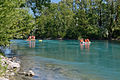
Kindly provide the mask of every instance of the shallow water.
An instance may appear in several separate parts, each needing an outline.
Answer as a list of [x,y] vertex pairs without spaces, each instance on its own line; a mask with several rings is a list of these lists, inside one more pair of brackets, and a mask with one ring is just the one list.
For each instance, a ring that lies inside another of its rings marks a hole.
[[32,69],[35,73],[36,75],[32,78],[35,80],[120,80],[120,76],[119,78],[120,72],[120,42],[114,41],[93,41],[92,43],[83,45],[78,42],[80,41],[74,40],[44,40],[41,42],[40,43],[37,39],[35,42],[31,42],[22,40],[12,40],[10,41],[14,43],[11,46],[11,48],[15,50],[16,56],[17,56],[21,59],[23,70],[25,70]]

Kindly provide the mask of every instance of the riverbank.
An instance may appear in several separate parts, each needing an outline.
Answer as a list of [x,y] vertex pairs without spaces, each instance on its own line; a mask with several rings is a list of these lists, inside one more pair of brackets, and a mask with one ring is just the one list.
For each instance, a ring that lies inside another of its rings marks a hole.
[[8,58],[0,54],[0,80],[32,80],[29,78],[33,78],[31,77],[35,75],[33,71],[31,70],[29,70],[25,72],[26,71],[21,71],[22,67],[21,66],[21,62],[20,61],[15,58],[17,57]]
[[16,57],[10,58],[5,57],[2,55],[0,55],[0,80],[10,80],[11,79],[12,80],[13,76],[17,74],[16,73],[20,70],[20,62],[18,61],[16,61]]
[[[53,38],[49,37],[51,38],[36,38],[39,40],[81,40],[79,39],[75,39],[63,38]],[[117,38],[107,39],[108,38],[104,39],[89,39],[93,41],[94,40],[111,40],[120,41],[120,37]],[[85,39],[84,37],[83,39]]]

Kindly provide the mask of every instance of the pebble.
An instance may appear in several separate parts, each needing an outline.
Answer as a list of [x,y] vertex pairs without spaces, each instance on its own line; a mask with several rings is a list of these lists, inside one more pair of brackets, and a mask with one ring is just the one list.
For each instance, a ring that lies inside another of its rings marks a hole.
[[20,64],[15,61],[16,58],[15,57],[13,58],[7,58],[1,55],[0,56],[0,63],[3,67],[7,67],[7,69],[2,78],[1,76],[0,79],[1,80],[10,80],[8,79],[3,77],[7,76],[8,76],[9,79],[9,76],[14,76],[16,71],[17,72],[18,72],[20,68]]
[[26,76],[30,76],[31,77],[35,75],[35,73],[31,70],[29,70],[27,74],[26,72]]
[[4,78],[0,78],[0,80],[9,80],[9,79],[2,77]]

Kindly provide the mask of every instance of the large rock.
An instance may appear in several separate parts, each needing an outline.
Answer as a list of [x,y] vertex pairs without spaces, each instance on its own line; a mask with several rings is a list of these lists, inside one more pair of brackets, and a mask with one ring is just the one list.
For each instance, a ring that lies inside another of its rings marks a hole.
[[35,75],[35,73],[31,70],[29,70],[27,74],[26,72],[26,76],[30,76],[31,77]]
[[20,68],[20,64],[19,63],[11,62],[8,64],[8,69],[16,69]]
[[31,70],[30,70],[26,72],[17,72],[21,75],[30,76],[31,77],[35,75],[35,73]]

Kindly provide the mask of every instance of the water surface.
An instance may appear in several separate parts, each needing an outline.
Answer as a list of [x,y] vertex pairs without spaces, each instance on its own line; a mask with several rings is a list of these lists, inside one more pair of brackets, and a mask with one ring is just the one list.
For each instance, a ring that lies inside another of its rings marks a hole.
[[114,41],[94,41],[90,44],[85,44],[83,45],[78,42],[80,41],[74,40],[44,40],[41,42],[40,43],[37,39],[35,42],[31,42],[23,40],[12,40],[13,44],[12,43],[11,48],[15,50],[16,55],[21,59],[22,63],[23,70],[25,70],[32,69],[35,73],[37,75],[32,78],[35,80],[120,80],[120,76],[119,78],[120,72],[120,42]]

